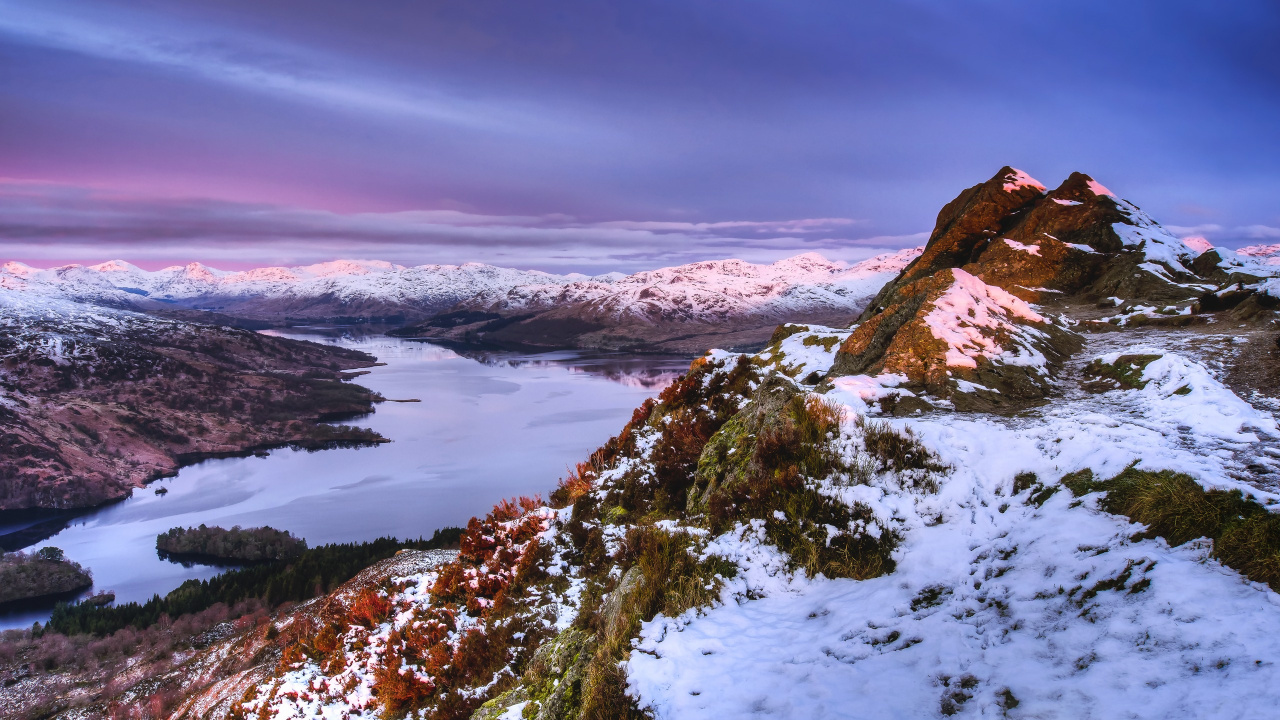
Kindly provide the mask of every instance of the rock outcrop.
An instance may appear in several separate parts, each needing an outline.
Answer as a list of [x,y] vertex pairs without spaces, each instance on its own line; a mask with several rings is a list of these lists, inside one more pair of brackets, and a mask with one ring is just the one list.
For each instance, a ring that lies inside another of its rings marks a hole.
[[1006,166],[988,181],[968,189],[943,208],[923,254],[894,281],[886,285],[860,317],[864,321],[901,300],[897,296],[908,284],[947,268],[960,268],[986,282],[1032,302],[1064,294],[1095,300],[1113,295],[1150,300],[1177,300],[1196,296],[1206,281],[1187,266],[1197,255],[1134,205],[1119,198],[1088,175],[1076,172],[1052,192],[1020,171]]
[[945,398],[952,396],[959,409],[1031,400],[1045,396],[1051,391],[1050,372],[1080,346],[1078,336],[1032,309],[1025,301],[996,286],[988,285],[963,269],[947,268],[904,285],[894,297],[894,303],[858,326],[840,347],[831,375],[894,375],[906,379],[899,384]]

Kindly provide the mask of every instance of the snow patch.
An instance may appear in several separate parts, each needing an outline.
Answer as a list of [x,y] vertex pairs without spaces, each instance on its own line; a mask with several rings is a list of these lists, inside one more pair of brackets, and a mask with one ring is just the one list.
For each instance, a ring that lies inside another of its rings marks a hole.
[[1183,244],[1198,255],[1203,253],[1213,248],[1212,243],[1202,236],[1189,236],[1182,238]]
[[1044,185],[1021,170],[1013,169],[1011,173],[1005,175],[1004,179],[1003,190],[1006,192],[1012,192],[1023,187],[1031,187],[1043,191],[1046,189]]
[[1116,197],[1114,193],[1100,183],[1095,180],[1091,179],[1087,181],[1087,188],[1097,196],[1103,196]]
[[[947,343],[946,362],[950,367],[977,368],[977,357],[990,359],[1000,356],[1003,361],[1021,365],[1026,358],[1017,353],[1007,353],[995,339],[992,331],[1008,331],[1015,336],[1024,330],[1014,324],[1015,319],[1041,324],[1046,321],[1024,301],[1000,288],[983,283],[980,279],[961,269],[950,269],[955,282],[934,303],[934,307],[924,319],[934,337]],[[1043,356],[1033,353],[1030,364],[1043,364]]]
[[1001,240],[1010,247],[1036,256],[1040,256],[1040,247],[1037,245],[1029,245],[1005,238]]

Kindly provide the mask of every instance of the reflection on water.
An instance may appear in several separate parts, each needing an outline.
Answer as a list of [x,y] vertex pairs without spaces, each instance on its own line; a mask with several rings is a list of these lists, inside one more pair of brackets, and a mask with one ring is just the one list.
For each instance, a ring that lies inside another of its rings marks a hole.
[[[118,601],[141,600],[169,591],[188,578],[209,578],[220,570],[202,565],[189,568],[157,558],[154,536],[172,527],[202,524],[247,527],[266,525],[293,532],[312,544],[369,540],[381,536],[418,537],[486,511],[500,498],[549,492],[565,471],[621,429],[637,406],[686,369],[691,358],[567,352],[536,353],[471,352],[376,334],[365,328],[341,328],[318,331],[293,329],[275,334],[343,345],[370,352],[385,363],[357,381],[393,400],[421,400],[380,404],[375,413],[357,421],[394,441],[374,447],[307,452],[281,449],[266,456],[212,460],[185,468],[175,477],[156,481],[126,500],[71,520],[68,528],[36,546],[54,545],[94,572],[95,590],[115,590]],[[47,617],[47,612],[0,616],[0,627],[24,626]]]
[[[461,356],[492,367],[527,368],[550,367],[561,368],[570,372],[596,374],[619,384],[648,389],[661,389],[684,374],[692,358],[684,355],[638,354],[607,351],[563,351],[519,352],[449,343],[407,340],[425,345],[443,357]],[[395,326],[362,325],[262,331],[266,334],[325,342],[338,342],[344,345],[353,346],[378,340],[385,330]]]

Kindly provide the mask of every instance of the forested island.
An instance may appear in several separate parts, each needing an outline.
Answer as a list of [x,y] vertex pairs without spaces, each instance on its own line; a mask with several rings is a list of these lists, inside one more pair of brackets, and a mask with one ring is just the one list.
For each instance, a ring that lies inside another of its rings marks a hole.
[[235,526],[228,530],[220,527],[210,527],[202,524],[198,527],[188,528],[176,527],[157,535],[156,549],[162,558],[180,561],[201,561],[251,563],[296,558],[306,549],[306,542],[286,531],[277,530],[271,527],[243,528]]
[[58,598],[78,593],[92,586],[92,578],[89,572],[78,564],[66,559],[62,550],[55,547],[45,547],[32,554],[18,552],[3,555],[0,559],[0,608],[26,602]]

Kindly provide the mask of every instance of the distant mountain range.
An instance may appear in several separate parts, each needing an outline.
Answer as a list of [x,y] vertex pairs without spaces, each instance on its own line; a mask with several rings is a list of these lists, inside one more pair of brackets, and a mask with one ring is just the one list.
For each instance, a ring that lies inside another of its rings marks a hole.
[[43,270],[12,261],[0,267],[0,287],[26,290],[40,294],[129,309],[147,310],[175,307],[215,311],[235,317],[278,323],[345,320],[366,321],[401,321],[428,317],[478,293],[503,290],[522,285],[567,283],[589,279],[582,275],[556,275],[535,271],[522,271],[481,264],[404,266],[380,261],[341,260],[300,267],[267,267],[235,272],[219,270],[196,262],[149,272],[120,259],[92,266],[70,265]]
[[428,321],[392,332],[397,335],[462,341],[554,347],[567,346],[700,352],[711,347],[742,347],[765,343],[780,322],[844,324],[865,307],[878,290],[920,254],[920,247],[875,257],[852,265],[831,262],[812,252],[762,266],[738,260],[709,261],[639,273],[616,279],[518,285],[505,291],[483,291]]
[[[302,267],[269,267],[236,272],[218,270],[198,263],[149,271],[120,260],[89,266],[73,265],[40,270],[14,261],[0,266],[0,287],[30,295],[146,312],[205,311],[213,322],[246,321],[277,325],[316,322],[387,322],[411,324],[401,335],[539,346],[644,347],[659,350],[701,351],[712,345],[761,344],[780,321],[833,322],[854,316],[882,286],[920,253],[912,248],[847,266],[811,252],[766,265],[734,260],[709,261],[627,275],[616,273],[592,277],[517,270],[481,264],[404,266],[378,261],[341,260]],[[200,319],[201,315],[189,313],[177,316]]]

